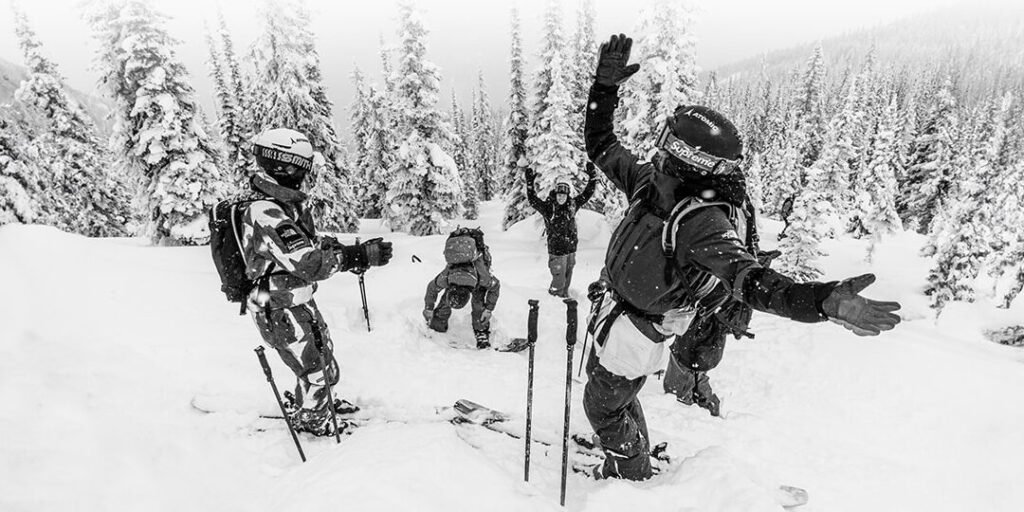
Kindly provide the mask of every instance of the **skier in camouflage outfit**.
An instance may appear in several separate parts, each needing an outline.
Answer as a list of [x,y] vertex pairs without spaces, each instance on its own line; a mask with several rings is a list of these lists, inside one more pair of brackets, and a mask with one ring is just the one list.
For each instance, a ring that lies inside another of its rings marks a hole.
[[651,162],[642,162],[619,143],[613,131],[613,121],[620,85],[639,69],[639,64],[627,65],[632,42],[622,34],[601,45],[595,79],[589,95],[584,132],[587,155],[630,200],[630,206],[610,241],[605,263],[608,287],[595,301],[593,324],[594,346],[586,365],[589,378],[582,397],[585,412],[600,441],[607,458],[594,469],[594,476],[644,480],[652,475],[649,438],[645,418],[637,395],[649,375],[665,367],[668,357],[678,357],[680,347],[665,348],[687,332],[692,324],[719,310],[729,298],[758,310],[802,322],[834,321],[859,335],[876,335],[899,324],[898,302],[877,302],[858,294],[875,280],[870,273],[840,282],[797,282],[759,263],[755,246],[747,235],[751,233],[741,164],[743,143],[732,122],[710,108],[683,105],[669,117],[656,145],[658,150]]
[[[257,286],[249,293],[247,306],[265,342],[275,349],[297,378],[293,405],[296,409],[291,419],[296,429],[319,435],[334,435],[330,419],[328,387],[336,385],[339,379],[338,365],[333,355],[333,342],[313,296],[318,283],[341,271],[364,270],[369,267],[388,264],[392,252],[391,243],[376,239],[357,245],[342,245],[334,238],[317,236],[311,215],[304,205],[307,195],[301,191],[304,178],[312,167],[313,150],[307,138],[299,132],[287,129],[272,129],[259,134],[253,146],[253,152],[263,172],[253,175],[251,201],[242,213],[241,245],[247,275]],[[340,400],[340,405],[352,408],[350,404]]]
[[544,201],[536,195],[535,184],[536,173],[531,169],[526,169],[527,198],[530,204],[544,219],[547,237],[547,246],[549,255],[548,264],[552,279],[549,289],[549,294],[560,297],[567,297],[575,265],[575,254],[577,250],[578,240],[576,217],[578,210],[589,201],[594,192],[596,184],[596,172],[592,163],[588,162],[585,168],[589,180],[582,193],[574,197],[571,193],[571,185],[567,182],[559,182]]
[[447,267],[428,283],[425,293],[423,315],[429,327],[436,332],[447,332],[452,310],[464,308],[469,302],[471,306],[471,317],[477,349],[490,348],[490,321],[500,294],[500,282],[491,272],[482,258],[473,262],[476,284],[471,286],[456,284],[450,277],[454,269]]

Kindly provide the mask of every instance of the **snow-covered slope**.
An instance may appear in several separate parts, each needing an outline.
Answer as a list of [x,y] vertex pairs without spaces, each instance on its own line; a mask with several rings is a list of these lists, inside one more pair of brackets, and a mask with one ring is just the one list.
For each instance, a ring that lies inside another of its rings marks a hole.
[[[452,426],[435,415],[436,408],[464,397],[513,413],[520,422],[525,410],[526,355],[474,350],[467,311],[456,312],[449,334],[425,330],[420,314],[425,283],[441,269],[443,237],[394,236],[365,221],[362,237],[383,234],[396,242],[393,264],[365,276],[374,332],[366,333],[355,276],[346,273],[324,283],[317,297],[331,329],[343,375],[339,393],[394,421],[365,426],[341,442],[302,437],[309,462],[302,465],[281,422],[255,418],[277,407],[252,351],[260,339],[251,321],[224,300],[206,248],[154,248],[126,239],[91,240],[36,226],[0,227],[0,489],[0,511],[86,510],[251,511],[264,510],[558,510],[559,452],[535,446],[531,483],[522,483],[522,444],[501,434]],[[1024,510],[1024,489],[1017,482],[1024,451],[1024,351],[985,342],[980,329],[1024,318],[1021,307],[1002,313],[985,304],[951,306],[936,323],[921,294],[927,262],[915,256],[922,239],[908,234],[883,243],[872,267],[863,263],[864,245],[854,240],[829,245],[828,278],[840,278],[873,269],[880,277],[869,295],[903,301],[906,323],[881,338],[860,339],[831,324],[807,326],[756,314],[756,340],[730,341],[722,365],[710,375],[723,404],[723,418],[677,404],[653,378],[641,395],[654,441],[665,441],[682,464],[647,483],[597,482],[570,475],[568,505],[572,510],[779,510],[771,492],[780,482],[805,487],[812,496],[805,510]],[[565,362],[564,305],[545,294],[548,277],[539,223],[532,218],[501,234],[499,204],[484,204],[482,221],[495,259],[494,271],[504,284],[494,324],[497,344],[525,334],[527,298],[541,299],[535,398],[535,428],[540,438],[560,436]],[[609,231],[594,214],[582,212],[579,262],[574,286],[577,296],[599,272]],[[582,383],[574,386],[573,429],[589,430],[579,402]],[[293,385],[289,371],[271,354],[275,376],[283,390]],[[222,411],[203,415],[189,405],[196,397]]]

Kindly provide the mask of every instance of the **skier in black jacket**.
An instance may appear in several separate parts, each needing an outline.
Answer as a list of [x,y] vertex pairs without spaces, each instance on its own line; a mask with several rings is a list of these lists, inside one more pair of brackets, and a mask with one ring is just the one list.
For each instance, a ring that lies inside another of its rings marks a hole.
[[596,183],[594,165],[589,161],[585,167],[588,181],[582,193],[575,197],[571,196],[571,185],[567,182],[559,182],[549,194],[547,200],[542,200],[537,196],[534,183],[536,174],[532,169],[526,169],[527,199],[532,207],[543,217],[546,229],[549,258],[548,265],[553,278],[548,290],[550,294],[561,297],[567,297],[572,278],[578,241],[576,217],[576,213],[593,195]]
[[682,106],[668,119],[657,143],[658,151],[652,162],[642,162],[619,143],[613,131],[613,115],[618,102],[618,87],[640,68],[637,64],[627,66],[632,40],[620,34],[601,46],[594,85],[590,90],[585,126],[585,142],[588,156],[630,200],[630,206],[610,241],[606,259],[608,290],[598,298],[594,322],[595,347],[586,365],[589,378],[583,397],[585,412],[607,455],[603,464],[595,468],[595,476],[642,480],[651,477],[648,431],[637,395],[648,375],[664,368],[669,356],[665,346],[687,331],[691,324],[712,314],[730,298],[758,310],[807,323],[831,320],[860,335],[876,335],[899,324],[898,303],[873,301],[858,294],[875,279],[870,273],[837,283],[797,282],[760,264],[750,241],[743,172],[741,168],[742,142],[734,126],[723,115],[704,107]]

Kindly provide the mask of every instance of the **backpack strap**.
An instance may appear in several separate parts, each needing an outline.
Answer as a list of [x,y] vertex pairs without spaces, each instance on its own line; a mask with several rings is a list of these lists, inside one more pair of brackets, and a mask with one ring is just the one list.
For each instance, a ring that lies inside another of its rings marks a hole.
[[[248,207],[253,203],[260,200],[268,200],[282,207],[278,202],[271,199],[250,199],[246,200],[241,200],[233,203],[229,211],[230,215],[231,228],[240,254],[247,269],[250,262],[246,259],[246,255],[242,241],[240,219],[242,213],[241,209],[243,206]],[[269,277],[275,271],[276,264],[272,259],[264,273],[253,281],[255,285],[263,291],[269,293]],[[244,315],[247,308],[247,301],[241,301],[239,314]],[[269,310],[267,310],[267,318],[269,323]]]
[[[743,210],[728,202],[716,201],[705,201],[695,197],[687,197],[680,201],[664,221],[661,238],[663,254],[668,260],[674,258],[676,249],[676,238],[679,227],[689,215],[698,210],[709,207],[722,206],[727,208],[730,220],[734,227],[738,227],[742,224],[745,232],[747,227],[746,220],[739,218],[745,215]],[[698,309],[699,315],[703,316],[707,305],[701,305],[700,302],[711,293],[720,282],[718,278],[706,272],[694,286],[686,279],[681,279],[692,305]],[[676,273],[675,266],[669,265],[665,268],[670,268]],[[744,239],[744,244],[748,243]]]

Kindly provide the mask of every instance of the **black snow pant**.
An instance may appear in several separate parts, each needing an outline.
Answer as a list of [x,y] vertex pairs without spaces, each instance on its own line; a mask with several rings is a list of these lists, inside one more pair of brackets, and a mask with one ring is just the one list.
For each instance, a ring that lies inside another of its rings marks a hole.
[[584,390],[583,401],[584,410],[592,427],[600,439],[606,457],[601,472],[607,477],[615,477],[632,480],[645,480],[653,476],[649,455],[650,447],[647,427],[642,408],[637,396],[647,378],[628,379],[611,373],[601,365],[595,352],[591,350],[586,367],[589,379]]
[[[305,304],[279,309],[268,309],[251,313],[265,342],[276,350],[283,361],[293,372],[297,379],[295,394],[299,406],[306,409],[321,410],[328,406],[327,384],[333,387],[339,380],[338,366],[333,355],[333,345],[327,327],[315,302],[311,300]],[[317,347],[318,343],[324,346],[323,358],[327,363],[326,371],[321,361],[321,354]]]
[[683,335],[677,336],[670,348],[672,356],[681,367],[700,372],[706,372],[717,367],[723,356],[726,334],[715,317],[711,315],[707,315],[692,323],[688,330]]
[[726,334],[717,320],[709,315],[693,323],[683,335],[677,336],[671,347],[671,356],[663,381],[664,392],[675,394],[680,402],[689,405],[696,403],[711,410],[713,415],[718,415],[718,399],[713,392],[706,372],[717,367],[723,356]]
[[[483,313],[486,308],[485,303],[485,296],[487,292],[486,288],[478,287],[473,290],[470,303],[471,307],[471,317],[474,332],[490,332],[490,319],[483,319]],[[452,309],[449,303],[447,289],[444,293],[433,310],[433,317],[429,324],[430,328],[438,332],[447,332],[448,328],[449,320],[452,314]]]

